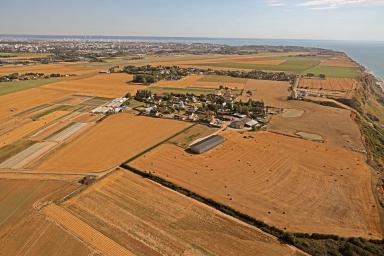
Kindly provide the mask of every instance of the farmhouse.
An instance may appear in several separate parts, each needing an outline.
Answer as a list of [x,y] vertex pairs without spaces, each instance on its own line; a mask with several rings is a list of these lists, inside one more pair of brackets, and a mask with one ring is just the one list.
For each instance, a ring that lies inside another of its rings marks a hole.
[[194,153],[196,154],[200,154],[206,152],[215,147],[223,143],[224,142],[224,138],[221,136],[217,135],[213,135],[205,139],[190,146],[189,150]]

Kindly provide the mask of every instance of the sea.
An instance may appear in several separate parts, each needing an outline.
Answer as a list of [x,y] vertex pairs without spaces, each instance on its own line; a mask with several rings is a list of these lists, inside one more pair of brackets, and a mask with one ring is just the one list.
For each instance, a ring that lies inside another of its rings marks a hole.
[[384,41],[352,41],[330,40],[289,39],[258,39],[236,38],[218,38],[196,37],[162,37],[140,36],[72,36],[64,35],[56,36],[36,35],[0,35],[0,40],[13,39],[21,39],[44,40],[48,39],[53,40],[87,40],[110,41],[158,42],[164,42],[185,43],[189,44],[196,43],[202,43],[221,44],[233,46],[258,45],[287,46],[294,46],[315,47],[341,51],[347,54],[356,61],[362,65],[379,79],[384,80]]

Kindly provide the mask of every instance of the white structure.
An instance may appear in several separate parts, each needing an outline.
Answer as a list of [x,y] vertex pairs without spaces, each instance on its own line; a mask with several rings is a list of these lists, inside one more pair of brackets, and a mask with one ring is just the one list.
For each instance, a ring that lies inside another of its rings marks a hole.
[[124,110],[124,107],[120,107],[128,100],[128,98],[122,97],[123,98],[119,98],[112,100],[113,101],[107,103],[92,110],[91,113],[97,114],[102,113],[100,114],[112,113],[116,113],[120,112]]

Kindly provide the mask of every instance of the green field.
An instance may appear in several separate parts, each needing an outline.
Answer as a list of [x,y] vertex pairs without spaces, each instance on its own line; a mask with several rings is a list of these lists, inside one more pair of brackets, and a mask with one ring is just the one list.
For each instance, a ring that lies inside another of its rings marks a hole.
[[248,69],[262,70],[271,71],[277,71],[298,72],[302,72],[306,70],[314,67],[320,64],[321,58],[317,57],[275,57],[272,59],[285,59],[285,62],[278,65],[267,65],[247,63],[234,63],[230,62],[226,63],[213,63],[195,64],[198,66],[204,66],[221,67],[225,68]]
[[213,93],[215,91],[214,89],[200,88],[184,88],[164,87],[160,87],[155,86],[151,87],[148,87],[148,90],[152,91],[152,93],[158,93],[156,94],[167,93],[173,93],[178,94],[176,93],[184,94],[191,93],[189,94],[201,95],[201,94],[205,95]]
[[17,55],[13,53],[0,52],[0,57],[5,57],[3,56],[8,57],[17,57]]
[[198,80],[198,81],[205,82],[211,82],[228,83],[237,83],[241,84],[246,83],[248,79],[244,78],[240,78],[227,76],[213,75],[207,75]]
[[359,69],[358,68],[344,67],[340,67],[320,66],[316,66],[316,67],[306,70],[302,72],[303,74],[312,73],[316,75],[323,74],[327,76],[325,77],[345,78],[355,78],[357,77],[359,73]]
[[11,93],[28,89],[52,83],[59,81],[60,80],[56,78],[52,78],[52,79],[29,80],[23,81],[0,82],[0,95],[8,94]]

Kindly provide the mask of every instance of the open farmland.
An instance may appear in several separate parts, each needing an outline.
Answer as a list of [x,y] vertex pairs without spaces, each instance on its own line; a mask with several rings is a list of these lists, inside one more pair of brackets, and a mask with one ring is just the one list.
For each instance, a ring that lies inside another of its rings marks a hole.
[[22,91],[0,96],[0,120],[4,119],[22,112],[32,108],[32,109],[40,105],[45,104],[69,95],[71,93],[57,90],[44,89],[41,87],[39,88],[34,88]]
[[53,121],[68,114],[68,112],[64,111],[55,111],[40,118],[34,121],[31,121],[8,132],[4,134],[0,135],[0,147],[2,147],[11,144],[16,141],[37,130],[47,126]]
[[63,181],[53,181],[33,179],[4,179],[3,177],[0,181],[1,198],[0,203],[0,255],[60,255],[64,256],[77,255],[89,255],[91,252],[85,245],[53,223],[46,220],[44,216],[40,214],[36,208],[43,203],[61,197],[79,187],[74,183]]
[[168,81],[163,80],[153,84],[153,87],[150,87],[151,90],[160,87],[183,89],[190,89],[191,91],[199,89],[203,90],[204,89],[217,89],[221,86],[227,87],[233,89],[243,89],[244,85],[249,80],[244,78],[239,78],[227,76],[211,75],[190,75],[180,80]]
[[121,97],[128,93],[135,94],[138,88],[142,90],[143,86],[128,84],[128,82],[132,80],[132,76],[127,74],[122,73],[120,74],[97,74],[97,75],[84,78],[74,79],[68,79],[63,81],[45,86],[43,87],[47,88],[56,89],[69,91],[74,93],[78,93],[83,95],[105,97],[114,98]]
[[359,127],[353,119],[352,113],[350,110],[324,106],[308,102],[298,101],[290,101],[290,109],[302,112],[299,116],[285,116],[284,114],[273,116],[268,127],[269,131],[296,136],[300,136],[296,133],[304,132],[308,134],[320,135],[326,143],[332,144],[336,146],[354,150],[359,152],[364,151],[364,146],[361,139],[361,135]]
[[276,65],[260,64],[247,63],[229,62],[207,63],[203,63],[195,64],[196,66],[213,67],[229,68],[236,69],[251,69],[271,71],[276,71],[297,72],[301,72],[307,70],[316,66],[320,64],[321,58],[317,57],[275,57],[276,59],[281,60],[286,60],[280,64]]
[[359,70],[358,68],[350,67],[341,67],[335,66],[337,67],[325,66],[319,66],[321,65],[308,69],[301,73],[305,74],[310,73],[311,73],[317,76],[321,74],[323,74],[327,77],[344,78],[356,78],[359,74]]
[[350,98],[353,96],[353,92],[357,89],[358,84],[357,80],[349,78],[327,78],[323,79],[317,78],[303,78],[305,79],[300,79],[298,87],[303,91],[303,90],[308,93],[312,95],[324,95],[328,97],[337,97]]
[[[289,94],[290,96],[289,89],[290,86],[288,82],[273,81],[265,80],[248,80],[244,87],[243,94],[237,99],[246,102],[250,99],[257,101],[262,101],[268,106],[279,107],[281,108],[288,107],[290,103],[287,101]],[[252,92],[252,95],[249,95],[248,92]]]
[[37,58],[44,58],[49,56],[51,54],[47,53],[33,53],[27,52],[29,53],[24,53],[16,52],[18,53],[10,52],[12,53],[1,52],[0,55],[0,59],[7,60],[27,60]]
[[357,80],[348,78],[327,78],[323,79],[313,78],[308,78],[304,79],[300,79],[299,86],[300,88],[304,88],[320,90],[326,90],[343,91],[343,92],[355,90],[357,87]]
[[117,166],[126,160],[140,153],[150,147],[172,136],[190,125],[188,123],[171,120],[150,118],[123,113],[111,116],[95,126],[75,140],[59,149],[42,162],[38,169],[43,171],[66,172],[100,172]]
[[53,78],[51,79],[45,79],[33,80],[21,81],[1,82],[0,85],[0,95],[8,94],[11,93],[28,89],[41,86],[59,81],[59,79]]
[[133,62],[138,65],[143,64],[157,65],[170,66],[174,65],[187,67],[188,66],[193,67],[193,66],[216,63],[236,63],[241,64],[264,65],[278,65],[286,62],[286,57],[301,54],[297,52],[293,53],[285,52],[287,53],[275,53],[267,52],[269,53],[264,53],[245,55],[204,55],[198,56],[194,55],[172,56],[150,57],[137,61]]
[[172,81],[165,80],[161,80],[154,84],[153,84],[154,86],[163,87],[181,87],[179,88],[189,87],[191,86],[197,81],[203,77],[203,75],[190,75],[178,80],[170,80]]
[[[62,204],[63,210],[71,213],[93,228],[96,232],[100,231],[116,243],[122,245],[135,255],[242,255],[302,255],[299,251],[282,244],[272,237],[252,227],[239,222],[199,203],[144,179],[127,171],[118,170],[95,185],[73,198]],[[99,207],[101,202],[104,207]],[[74,232],[80,227],[75,227]]]
[[320,233],[329,233],[345,236],[359,236],[371,238],[382,238],[382,232],[380,224],[379,214],[371,185],[372,174],[362,155],[327,144],[323,144],[265,132],[240,134],[233,132],[227,132],[223,134],[226,140],[224,144],[202,155],[191,155],[175,145],[165,144],[128,164],[142,171],[147,171],[188,189],[208,198],[215,200],[281,229],[297,232]]
[[321,61],[320,66],[324,66],[341,67],[358,67],[358,65],[350,60],[349,59],[338,57],[334,57],[336,58],[331,58]]
[[22,168],[34,160],[50,150],[51,148],[55,146],[55,143],[49,142],[39,142],[41,143],[36,143],[17,154],[14,155],[5,161],[1,163],[0,164],[0,169],[18,169]]
[[197,88],[199,87],[191,88],[192,87],[187,88],[167,87],[152,86],[144,89],[150,90],[152,93],[161,94],[167,93],[182,94],[188,94],[186,93],[197,95],[205,95],[214,93],[214,89],[208,88]]
[[13,73],[26,73],[30,72],[37,73],[47,73],[52,74],[50,73],[70,74],[83,75],[92,73],[96,73],[98,71],[106,69],[112,66],[111,64],[103,63],[97,63],[75,62],[61,62],[63,63],[45,64],[41,64],[21,65],[23,66],[17,65],[5,65],[0,68],[0,75],[5,75]]

